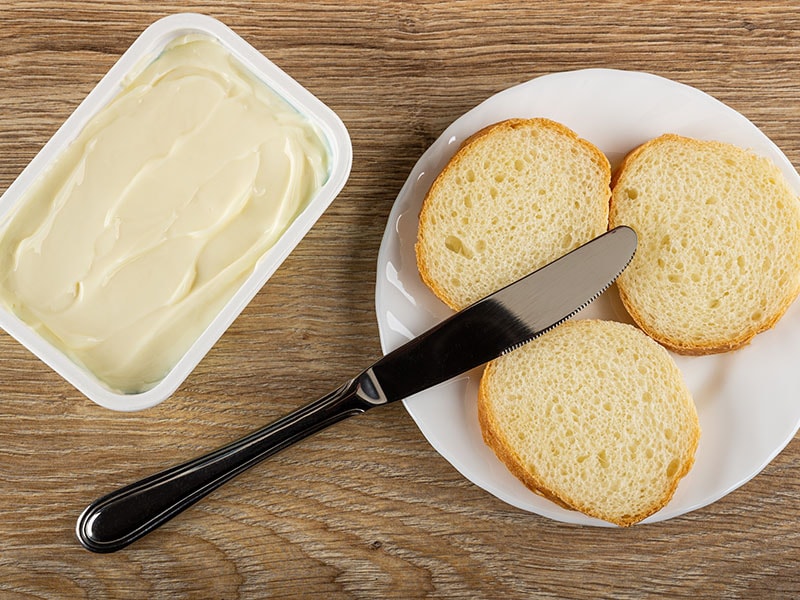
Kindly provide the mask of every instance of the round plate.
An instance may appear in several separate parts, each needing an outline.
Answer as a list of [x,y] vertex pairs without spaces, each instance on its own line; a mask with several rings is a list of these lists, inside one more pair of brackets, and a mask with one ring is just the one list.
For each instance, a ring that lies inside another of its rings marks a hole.
[[[467,136],[487,125],[510,117],[546,117],[564,124],[607,154],[613,169],[630,149],[665,132],[732,143],[768,157],[778,165],[796,192],[800,194],[800,177],[782,152],[745,117],[701,91],[651,74],[601,69],[592,69],[543,76],[498,93],[455,121],[421,157],[401,190],[388,220],[378,260],[376,291],[376,309],[383,352],[389,352],[453,313],[420,282],[414,252],[419,208],[431,183]],[[759,473],[792,440],[800,424],[800,382],[795,365],[800,352],[800,303],[795,303],[774,329],[757,336],[749,346],[731,353],[700,357],[673,355],[695,400],[702,429],[695,465],[667,506],[644,522],[665,520],[713,503]],[[608,525],[601,521],[562,508],[528,490],[508,472],[482,440],[477,417],[476,399],[480,368],[405,400],[405,407],[431,445],[469,480],[511,505],[558,521],[591,525]],[[577,316],[629,321],[613,287]]]

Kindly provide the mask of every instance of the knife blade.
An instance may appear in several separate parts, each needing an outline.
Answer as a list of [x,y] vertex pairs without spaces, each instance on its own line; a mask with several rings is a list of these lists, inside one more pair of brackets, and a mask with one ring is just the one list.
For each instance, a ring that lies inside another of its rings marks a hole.
[[637,238],[633,229],[623,226],[611,230],[556,260],[464,309],[388,354],[336,390],[243,438],[200,457],[161,472],[107,494],[87,506],[77,520],[76,535],[81,544],[90,551],[103,553],[117,551],[152,531],[237,475],[282,449],[345,418],[363,413],[372,408],[409,397],[481,365],[538,337],[572,316],[602,293],[628,265],[636,250]]

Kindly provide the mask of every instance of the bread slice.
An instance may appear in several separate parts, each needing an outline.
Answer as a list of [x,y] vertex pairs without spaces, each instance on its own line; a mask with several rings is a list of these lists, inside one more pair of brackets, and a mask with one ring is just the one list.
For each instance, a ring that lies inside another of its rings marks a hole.
[[672,498],[680,479],[686,475],[693,464],[700,431],[696,409],[678,368],[666,350],[632,325],[603,320],[575,320],[563,324],[534,341],[487,364],[479,386],[478,414],[484,440],[511,472],[530,489],[564,506],[621,526],[629,526],[660,510]]
[[634,260],[617,281],[623,303],[635,322],[656,340],[678,353],[703,354],[732,350],[748,343],[756,334],[774,326],[800,292],[800,202],[777,167],[767,159],[726,143],[696,140],[668,134],[647,142],[628,155],[614,176],[610,213],[610,226],[629,225],[637,231],[639,244]]
[[595,147],[561,124],[543,118],[506,120],[487,127],[468,138],[434,181],[424,200],[420,216],[416,252],[418,268],[423,280],[441,300],[454,309],[460,309],[542,266],[606,231],[611,172],[607,158]]

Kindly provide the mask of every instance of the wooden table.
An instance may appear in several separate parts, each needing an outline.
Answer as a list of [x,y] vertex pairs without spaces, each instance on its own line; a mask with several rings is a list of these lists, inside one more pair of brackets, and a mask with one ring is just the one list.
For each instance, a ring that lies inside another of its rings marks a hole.
[[338,112],[352,135],[355,163],[347,186],[319,222],[172,398],[155,408],[131,415],[96,407],[7,335],[0,337],[0,598],[227,598],[299,597],[342,598],[546,598],[589,597],[787,598],[800,596],[800,470],[800,440],[795,439],[757,478],[712,505],[666,522],[626,529],[581,527],[559,523],[512,508],[469,482],[431,448],[400,404],[354,418],[287,450],[226,486],[157,532],[119,553],[95,556],[78,545],[73,532],[77,514],[97,495],[234,439],[339,385],[380,355],[374,304],[376,258],[387,217],[402,184],[419,156],[452,120],[498,91],[543,74],[592,66],[647,71],[698,87],[743,113],[776,142],[795,165],[800,164],[800,6],[794,1],[636,2],[632,1],[454,2],[108,2],[24,1],[0,2],[0,190],[4,190],[131,42],[152,20],[179,11],[203,12],[221,19]]

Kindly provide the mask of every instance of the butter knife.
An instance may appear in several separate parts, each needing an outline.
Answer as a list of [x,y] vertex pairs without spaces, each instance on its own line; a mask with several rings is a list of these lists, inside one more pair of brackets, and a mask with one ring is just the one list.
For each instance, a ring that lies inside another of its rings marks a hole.
[[637,238],[633,229],[623,226],[614,229],[466,308],[390,353],[333,392],[242,438],[203,456],[153,475],[103,496],[89,505],[77,519],[76,534],[82,545],[93,552],[104,553],[117,551],[152,531],[237,475],[282,449],[339,421],[385,404],[406,398],[481,365],[534,339],[571,317],[603,292],[627,266],[635,253]]

